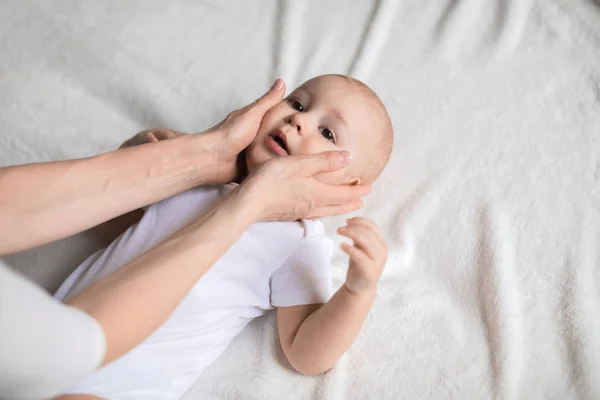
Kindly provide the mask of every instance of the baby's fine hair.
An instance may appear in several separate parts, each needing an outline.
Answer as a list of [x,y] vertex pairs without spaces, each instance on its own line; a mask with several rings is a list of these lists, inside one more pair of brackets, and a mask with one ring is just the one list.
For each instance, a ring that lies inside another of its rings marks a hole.
[[357,79],[346,75],[336,74],[329,75],[334,76],[346,80],[352,86],[364,94],[368,104],[373,110],[379,118],[380,126],[376,130],[376,134],[380,136],[380,145],[378,153],[371,162],[372,166],[371,170],[366,173],[365,179],[366,183],[370,183],[376,180],[387,164],[391,155],[393,144],[393,126],[387,110],[385,106],[379,97],[368,85]]

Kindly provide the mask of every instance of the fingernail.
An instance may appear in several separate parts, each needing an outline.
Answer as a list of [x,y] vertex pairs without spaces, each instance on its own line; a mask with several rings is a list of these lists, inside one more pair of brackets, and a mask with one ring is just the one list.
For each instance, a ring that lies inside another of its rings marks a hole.
[[349,152],[345,151],[341,151],[339,154],[340,159],[343,164],[349,164],[352,160],[352,156]]
[[282,89],[284,84],[283,80],[278,78],[274,83],[272,87],[272,90],[280,90]]

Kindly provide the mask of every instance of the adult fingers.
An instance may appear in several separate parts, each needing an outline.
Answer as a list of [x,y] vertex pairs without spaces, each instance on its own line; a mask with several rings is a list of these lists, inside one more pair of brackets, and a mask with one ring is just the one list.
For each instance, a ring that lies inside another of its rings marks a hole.
[[262,96],[256,100],[252,103],[242,109],[242,111],[246,111],[258,113],[264,115],[269,109],[273,107],[281,101],[285,92],[285,82],[281,79],[277,79],[269,90]]
[[352,158],[349,152],[345,151],[329,151],[310,155],[290,156],[277,158],[275,163],[286,165],[286,169],[301,173],[305,176],[312,176],[320,173],[333,172],[342,169],[351,163]]
[[335,216],[355,211],[364,207],[364,203],[360,200],[356,200],[345,204],[324,206],[322,207],[317,207],[311,210],[308,219],[314,219]]
[[302,156],[302,162],[298,164],[302,168],[303,168],[308,176],[314,175],[318,173],[333,172],[344,168],[351,163],[352,157],[350,153],[346,151],[330,151],[312,155]]
[[[306,177],[310,177],[314,171],[322,170],[328,167],[324,166],[342,162],[338,156],[340,152],[334,151],[315,155],[303,156],[291,156],[275,158],[266,162],[259,170],[268,171],[276,176],[283,174],[293,177],[300,175]],[[319,207],[333,205],[339,205],[359,200],[369,194],[371,189],[369,185],[362,184],[354,185],[339,185],[324,183],[314,179],[311,184],[315,186],[312,190],[315,205]],[[313,165],[320,162],[321,167]],[[339,168],[335,165],[330,168]]]
[[352,186],[346,185],[332,185],[318,182],[315,192],[320,195],[320,199],[316,200],[315,203],[318,206],[322,206],[341,205],[353,202],[361,199],[370,193],[370,186],[362,184]]

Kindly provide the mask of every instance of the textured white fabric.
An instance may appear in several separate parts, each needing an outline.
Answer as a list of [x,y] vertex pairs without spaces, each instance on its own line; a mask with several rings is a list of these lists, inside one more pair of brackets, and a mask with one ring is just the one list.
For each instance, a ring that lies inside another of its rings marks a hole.
[[[65,392],[92,394],[111,400],[155,400],[178,399],[192,384],[202,371],[220,355],[235,336],[253,319],[278,306],[291,306],[326,302],[331,295],[331,268],[332,242],[325,234],[322,223],[318,221],[298,221],[294,222],[265,222],[252,224],[234,245],[205,273],[163,325],[133,350],[87,377]],[[148,207],[140,222],[131,227],[107,248],[94,254],[78,267],[60,287],[55,296],[59,299],[64,300],[113,272],[153,247],[206,212],[212,205],[234,188],[236,184],[195,188]]]
[[[249,325],[216,363],[206,370],[184,399],[258,398],[277,399],[288,397],[322,399],[491,399],[600,398],[600,260],[600,68],[600,8],[597,0],[433,0],[181,1],[5,1],[0,4],[0,162],[7,164],[90,155],[117,147],[123,140],[142,128],[164,126],[185,131],[201,130],[258,96],[279,75],[287,80],[289,88],[314,75],[327,72],[352,73],[374,88],[388,106],[396,130],[392,161],[367,200],[365,214],[381,224],[389,242],[390,255],[376,304],[358,340],[334,370],[321,377],[306,379],[281,366],[273,315]],[[64,277],[63,263],[82,254],[83,238],[10,258],[52,288]],[[340,285],[348,261],[338,250],[334,255],[334,284]],[[51,273],[34,269],[48,262],[58,265]],[[340,217],[325,223],[330,232],[342,222]]]
[[103,360],[106,346],[104,332],[98,322],[87,314],[78,309],[66,306],[52,298],[37,285],[6,266],[0,258],[0,398],[6,400],[19,400],[49,398],[80,379],[98,367]]

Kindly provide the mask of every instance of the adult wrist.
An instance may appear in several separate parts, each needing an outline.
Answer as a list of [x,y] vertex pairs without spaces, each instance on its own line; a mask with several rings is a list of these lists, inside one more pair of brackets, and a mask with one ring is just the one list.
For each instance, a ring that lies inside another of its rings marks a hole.
[[224,134],[218,130],[188,135],[180,139],[187,139],[186,143],[182,141],[182,145],[191,149],[195,159],[196,170],[201,181],[199,184],[221,184],[229,182],[235,177],[236,166],[235,163],[235,157],[228,157],[226,153],[222,149],[225,138]]
[[259,222],[263,220],[264,210],[264,203],[259,196],[257,196],[251,192],[245,183],[236,188],[226,200],[234,207],[243,211],[244,217],[248,219],[249,223]]

